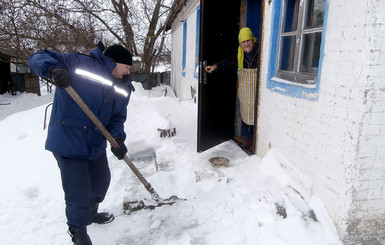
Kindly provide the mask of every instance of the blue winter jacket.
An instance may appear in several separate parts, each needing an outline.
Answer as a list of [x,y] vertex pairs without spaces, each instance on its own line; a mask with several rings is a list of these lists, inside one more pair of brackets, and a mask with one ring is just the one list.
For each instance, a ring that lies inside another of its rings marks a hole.
[[[49,70],[56,67],[62,68],[66,70],[70,73],[72,82],[71,85],[109,132],[115,138],[121,138],[125,139],[124,124],[127,114],[127,107],[133,86],[130,79],[115,79],[111,74],[116,64],[113,60],[108,57],[103,55],[102,51],[98,48],[90,51],[89,55],[74,53],[63,54],[50,50],[40,50],[29,57],[29,66],[32,72],[38,76],[50,78]],[[45,146],[47,150],[69,158],[95,159],[106,151],[107,141],[86,115],[64,89],[56,88],[46,144]],[[75,73],[76,69],[80,69],[100,76],[112,82],[114,86],[104,85],[86,77]],[[126,95],[115,92],[114,85],[126,91]]]

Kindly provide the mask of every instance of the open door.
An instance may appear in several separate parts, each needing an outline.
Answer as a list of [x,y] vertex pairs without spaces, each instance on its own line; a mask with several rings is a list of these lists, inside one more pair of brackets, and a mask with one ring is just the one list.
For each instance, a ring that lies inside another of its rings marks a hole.
[[200,5],[200,55],[199,53],[200,64],[198,98],[198,131],[197,146],[198,152],[204,151],[216,145],[233,138],[234,134],[234,124],[236,97],[236,88],[237,74],[224,72],[207,74],[204,69],[206,65],[210,65],[224,58],[232,55],[236,50],[238,46],[239,19],[240,13],[240,0],[234,0],[225,2],[217,0],[201,0]]

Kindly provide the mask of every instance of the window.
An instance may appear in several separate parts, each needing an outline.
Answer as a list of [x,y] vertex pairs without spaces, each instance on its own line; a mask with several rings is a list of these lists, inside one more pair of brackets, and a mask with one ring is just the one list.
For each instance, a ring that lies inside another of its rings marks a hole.
[[328,19],[329,0],[274,0],[273,5],[270,42],[270,48],[267,77],[267,88],[274,92],[293,97],[306,99],[314,101],[318,100],[320,84],[320,77],[322,73],[323,51]]
[[324,17],[325,4],[325,0],[282,0],[281,23],[279,35],[278,60],[277,71],[276,76],[281,79],[302,84],[311,85],[316,84],[319,65]]
[[196,14],[196,31],[195,54],[195,61],[194,78],[198,79],[199,77],[199,50],[200,32],[200,6],[198,6]]
[[185,70],[186,68],[186,55],[187,49],[186,51],[187,41],[187,19],[186,19],[183,24],[183,44],[182,61],[182,76],[185,76],[186,74]]

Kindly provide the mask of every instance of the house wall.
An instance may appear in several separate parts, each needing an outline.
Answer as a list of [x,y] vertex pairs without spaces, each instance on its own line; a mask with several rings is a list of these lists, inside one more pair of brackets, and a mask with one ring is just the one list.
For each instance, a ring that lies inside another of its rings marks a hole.
[[371,240],[375,238],[384,239],[385,233],[385,90],[385,0],[350,0],[328,1],[327,24],[325,30],[322,70],[315,101],[277,92],[267,86],[270,50],[271,27],[274,1],[265,1],[260,93],[258,109],[257,134],[257,155],[264,156],[271,147],[276,148],[297,167],[313,179],[313,192],[322,199],[342,238],[348,244],[356,241]]
[[[199,5],[199,1],[189,1],[173,23],[171,28],[172,32],[172,45],[171,60],[172,64],[171,85],[176,95],[181,99],[192,99],[194,96],[190,90],[198,91],[198,80],[195,66],[196,56],[199,54],[196,54],[196,30],[197,12],[197,8]],[[183,43],[183,21],[187,21],[186,58],[186,68],[184,69],[185,75],[182,75],[182,65]],[[195,77],[193,76],[195,71]]]

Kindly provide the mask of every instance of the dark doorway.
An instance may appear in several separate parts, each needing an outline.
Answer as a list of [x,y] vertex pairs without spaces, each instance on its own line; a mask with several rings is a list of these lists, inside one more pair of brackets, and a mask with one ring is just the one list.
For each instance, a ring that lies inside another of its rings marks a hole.
[[[239,101],[237,97],[237,74],[233,71],[227,71],[215,72],[208,74],[204,69],[207,65],[211,65],[223,59],[233,56],[237,51],[239,45],[238,38],[240,27],[249,27],[252,31],[258,42],[260,47],[261,42],[260,37],[260,30],[262,26],[262,0],[238,0],[226,2],[201,0],[200,5],[200,51],[199,55],[200,63],[198,101],[198,139],[197,146],[198,152],[204,151],[227,140],[232,139],[236,142],[249,154],[254,154],[255,150],[255,125],[251,126],[244,124],[240,118]],[[257,105],[258,87],[255,93],[255,105]],[[259,66],[258,68],[258,79],[259,77]]]
[[201,15],[200,20],[200,72],[198,98],[198,152],[201,152],[232,138],[234,134],[234,125],[236,90],[236,74],[226,72],[207,75],[204,69],[205,64],[211,64],[231,55],[238,46],[237,37],[239,30],[240,0],[227,1],[225,4],[223,1],[215,1],[201,0],[200,7],[200,11]]

